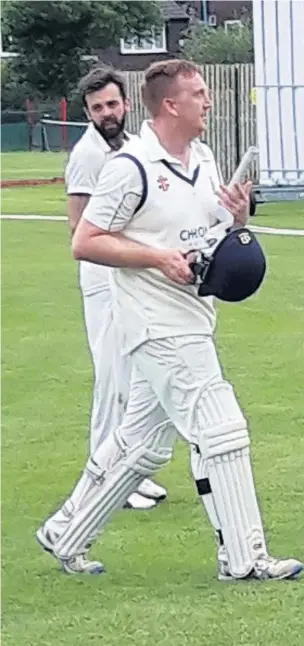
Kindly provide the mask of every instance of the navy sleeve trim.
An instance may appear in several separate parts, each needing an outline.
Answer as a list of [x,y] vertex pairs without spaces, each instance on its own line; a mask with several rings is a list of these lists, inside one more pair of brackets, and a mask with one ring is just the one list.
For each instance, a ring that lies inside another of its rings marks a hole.
[[138,169],[140,173],[142,181],[142,195],[139,203],[136,208],[134,213],[137,213],[143,206],[147,198],[148,190],[148,186],[147,175],[144,167],[142,163],[134,156],[128,153],[121,153],[115,157],[122,157],[127,158],[134,162]]

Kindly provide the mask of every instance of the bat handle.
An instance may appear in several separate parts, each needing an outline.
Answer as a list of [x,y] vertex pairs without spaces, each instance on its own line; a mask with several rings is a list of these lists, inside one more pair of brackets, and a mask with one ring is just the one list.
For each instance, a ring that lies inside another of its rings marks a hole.
[[258,148],[254,146],[250,146],[242,158],[238,167],[235,171],[228,185],[230,189],[236,182],[241,182],[244,176],[247,172],[251,164],[257,156],[259,152]]

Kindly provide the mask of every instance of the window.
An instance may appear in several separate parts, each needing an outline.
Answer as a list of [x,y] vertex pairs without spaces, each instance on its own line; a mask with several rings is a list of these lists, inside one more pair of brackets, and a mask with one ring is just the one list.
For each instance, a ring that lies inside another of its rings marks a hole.
[[[12,52],[3,50],[2,35],[1,30],[0,32],[0,57],[1,59],[5,59],[17,57],[20,55],[17,53]],[[5,43],[9,46],[11,44],[12,38],[9,36],[7,39],[8,43]]]
[[212,27],[216,27],[217,25],[217,15],[215,14],[210,14],[208,18],[208,25]]
[[81,61],[95,62],[98,62],[98,55],[86,54],[88,55],[84,54],[80,56]]
[[241,21],[242,20],[226,20],[224,24],[224,27],[226,32],[234,30],[238,32],[239,32],[243,25]]
[[166,40],[166,31],[164,26],[162,31],[156,34],[154,28],[151,29],[151,33],[148,35],[140,37],[139,36],[135,36],[129,39],[120,39],[120,50],[122,54],[135,54],[158,53],[162,53],[167,51]]

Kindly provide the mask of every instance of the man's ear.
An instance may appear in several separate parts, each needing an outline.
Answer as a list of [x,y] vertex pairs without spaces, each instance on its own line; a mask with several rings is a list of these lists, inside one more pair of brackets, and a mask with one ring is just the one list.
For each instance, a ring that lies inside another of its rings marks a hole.
[[175,106],[175,101],[169,98],[164,98],[162,103],[164,108],[165,108],[168,113],[173,116],[176,117],[178,116],[178,111]]
[[82,108],[84,109],[84,112],[88,120],[90,121],[91,119],[90,115],[86,107]]
[[124,104],[124,105],[126,112],[130,112],[130,108],[131,108],[130,104],[130,100],[129,99],[125,99]]

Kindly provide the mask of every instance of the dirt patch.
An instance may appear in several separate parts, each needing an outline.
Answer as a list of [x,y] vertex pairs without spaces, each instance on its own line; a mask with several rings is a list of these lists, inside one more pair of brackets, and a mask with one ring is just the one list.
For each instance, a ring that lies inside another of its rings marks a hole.
[[64,184],[64,177],[53,177],[55,178],[43,179],[15,179],[5,180],[1,181],[1,188],[8,188],[26,186],[38,186],[43,185],[60,184]]

